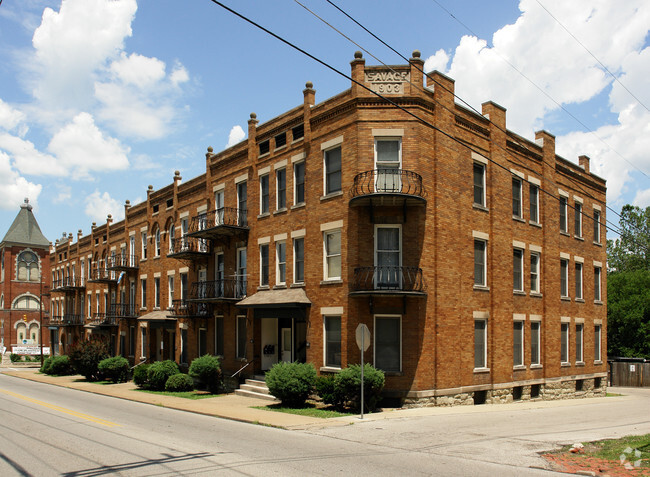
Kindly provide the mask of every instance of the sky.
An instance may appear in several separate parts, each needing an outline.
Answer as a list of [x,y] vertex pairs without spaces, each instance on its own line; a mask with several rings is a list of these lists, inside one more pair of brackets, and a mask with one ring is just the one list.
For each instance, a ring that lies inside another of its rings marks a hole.
[[[350,87],[350,81],[239,18],[210,0],[3,0],[0,5],[0,234],[7,230],[28,196],[44,235],[53,242],[64,234],[89,233],[92,222],[103,224],[109,212],[117,221],[124,217],[124,201],[141,202],[149,184],[157,189],[171,183],[176,169],[186,181],[205,172],[205,152],[210,145],[216,153],[244,139],[250,113],[255,112],[261,124],[302,103],[302,91],[307,81],[313,82],[318,103]],[[348,75],[355,50],[362,50],[367,64],[405,64],[404,60],[338,10],[334,4],[407,59],[415,49],[420,50],[427,71],[438,70],[455,79],[457,97],[480,111],[481,103],[492,100],[507,109],[507,129],[533,141],[535,131],[543,129],[556,136],[556,153],[573,162],[583,153],[591,158],[591,171],[608,181],[608,206],[619,212],[623,204],[650,206],[650,7],[648,0],[494,0],[331,0],[222,0],[225,4]],[[616,224],[616,215],[608,211],[608,220]]]

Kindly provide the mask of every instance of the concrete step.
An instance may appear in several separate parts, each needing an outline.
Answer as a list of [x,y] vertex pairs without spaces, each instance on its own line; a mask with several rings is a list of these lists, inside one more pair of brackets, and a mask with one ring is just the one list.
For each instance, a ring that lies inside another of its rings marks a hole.
[[256,379],[246,379],[245,382],[245,384],[259,387],[267,387],[265,382],[264,380]]
[[240,388],[240,389],[235,390],[235,394],[241,396],[256,398],[261,400],[272,401],[276,401],[275,397],[270,395],[256,392]]
[[241,385],[240,385],[239,389],[244,389],[242,390],[250,391],[262,394],[266,394],[269,395],[270,393],[268,387],[246,383]]

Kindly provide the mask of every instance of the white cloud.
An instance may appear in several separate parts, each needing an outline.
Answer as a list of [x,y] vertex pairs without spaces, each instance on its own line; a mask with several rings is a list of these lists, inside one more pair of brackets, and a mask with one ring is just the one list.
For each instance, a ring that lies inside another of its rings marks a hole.
[[0,150],[0,208],[7,210],[15,210],[23,201],[25,197],[29,198],[31,203],[36,206],[38,202],[38,198],[42,190],[42,185],[33,183],[28,181],[22,177],[11,167],[9,155]]
[[233,146],[243,140],[246,136],[246,135],[242,127],[238,125],[234,125],[229,134],[228,141],[225,147],[227,148]]
[[62,167],[54,156],[38,151],[33,143],[17,136],[6,134],[0,134],[0,149],[10,154],[14,166],[20,173],[36,175],[47,175],[62,176],[66,174],[66,170]]
[[183,65],[178,62],[175,67],[170,76],[171,83],[175,86],[177,86],[188,81],[189,81],[189,75],[187,71]]
[[110,71],[125,84],[131,84],[142,89],[150,87],[164,78],[165,74],[165,63],[159,59],[147,57],[134,53],[128,56],[122,51],[120,59],[111,63],[110,67]]
[[0,98],[0,128],[10,131],[15,128],[25,120],[25,114],[13,108],[6,103]]
[[69,200],[72,196],[72,191],[71,187],[67,185],[62,185],[60,184],[56,186],[59,191],[59,193],[51,200],[55,203],[61,203]]
[[91,172],[98,172],[120,170],[126,169],[129,165],[127,155],[131,149],[122,145],[117,139],[105,136],[94,123],[92,116],[87,113],[80,113],[72,121],[54,135],[47,149],[55,154],[62,167],[71,172],[74,178],[88,178]]
[[86,203],[85,212],[94,222],[101,223],[105,222],[108,214],[111,214],[115,221],[120,220],[124,218],[124,206],[110,196],[109,192],[100,193],[97,189],[93,193],[86,197]]
[[429,72],[432,71],[438,71],[442,72],[446,71],[449,60],[449,56],[444,50],[440,49],[433,55],[426,59],[424,66],[425,71]]

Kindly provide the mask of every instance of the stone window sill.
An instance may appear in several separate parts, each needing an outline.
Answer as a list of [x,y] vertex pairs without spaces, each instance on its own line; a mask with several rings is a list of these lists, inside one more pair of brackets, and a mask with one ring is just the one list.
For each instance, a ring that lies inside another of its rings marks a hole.
[[330,373],[339,373],[341,370],[341,368],[334,367],[328,366],[323,366],[325,367],[321,367],[320,370],[321,372]]
[[331,280],[324,280],[319,283],[322,285],[327,285],[342,284],[344,280],[340,279],[333,279]]
[[343,196],[343,191],[341,190],[342,191],[333,192],[320,197],[321,202],[322,201],[325,201]]
[[305,202],[300,202],[302,203],[295,204],[291,206],[291,209],[297,209],[305,207]]
[[536,227],[541,229],[542,228],[542,224],[537,222],[531,221],[529,221],[529,225]]
[[474,285],[473,288],[476,291],[490,292],[490,288],[488,286],[478,285]]
[[476,374],[483,373],[488,373],[490,372],[490,368],[486,368],[482,367],[483,368],[474,368],[473,372]]
[[489,212],[489,209],[485,206],[477,203],[473,203],[473,209],[478,210],[485,212]]

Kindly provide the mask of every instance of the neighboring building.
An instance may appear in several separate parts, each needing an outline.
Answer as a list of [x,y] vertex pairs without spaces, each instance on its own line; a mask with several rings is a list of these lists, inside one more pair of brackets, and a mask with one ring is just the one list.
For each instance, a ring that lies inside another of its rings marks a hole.
[[[43,235],[34,216],[31,206],[26,198],[18,214],[0,244],[0,349],[6,348],[9,353],[14,346],[41,345],[41,331],[40,326],[42,294],[48,294],[50,271],[49,261],[50,243]],[[43,333],[43,346],[50,346],[49,334]],[[43,307],[44,314],[49,309],[47,305]]]
[[[89,235],[57,241],[52,270],[54,289],[52,325],[57,325],[63,347],[84,336],[104,336],[114,352],[138,360],[174,359],[184,366],[205,353],[220,355],[227,373],[258,374],[279,361],[307,361],[326,374],[361,360],[354,333],[360,322],[370,327],[372,342],[365,359],[386,372],[386,393],[413,405],[449,404],[603,393],[606,387],[605,208],[605,181],[589,172],[589,158],[581,157],[579,166],[555,155],[555,137],[542,130],[534,143],[506,130],[506,110],[491,102],[483,103],[482,116],[454,103],[454,81],[435,71],[424,78],[419,51],[406,66],[366,66],[359,52],[352,62],[352,88],[316,105],[312,83],[306,85],[303,104],[261,125],[253,113],[248,123],[248,139],[218,154],[208,147],[205,173],[184,183],[177,171],[171,184],[157,191],[150,185],[145,202],[132,206],[126,201],[124,221],[93,225]],[[361,85],[384,94],[402,110],[371,93]]]

